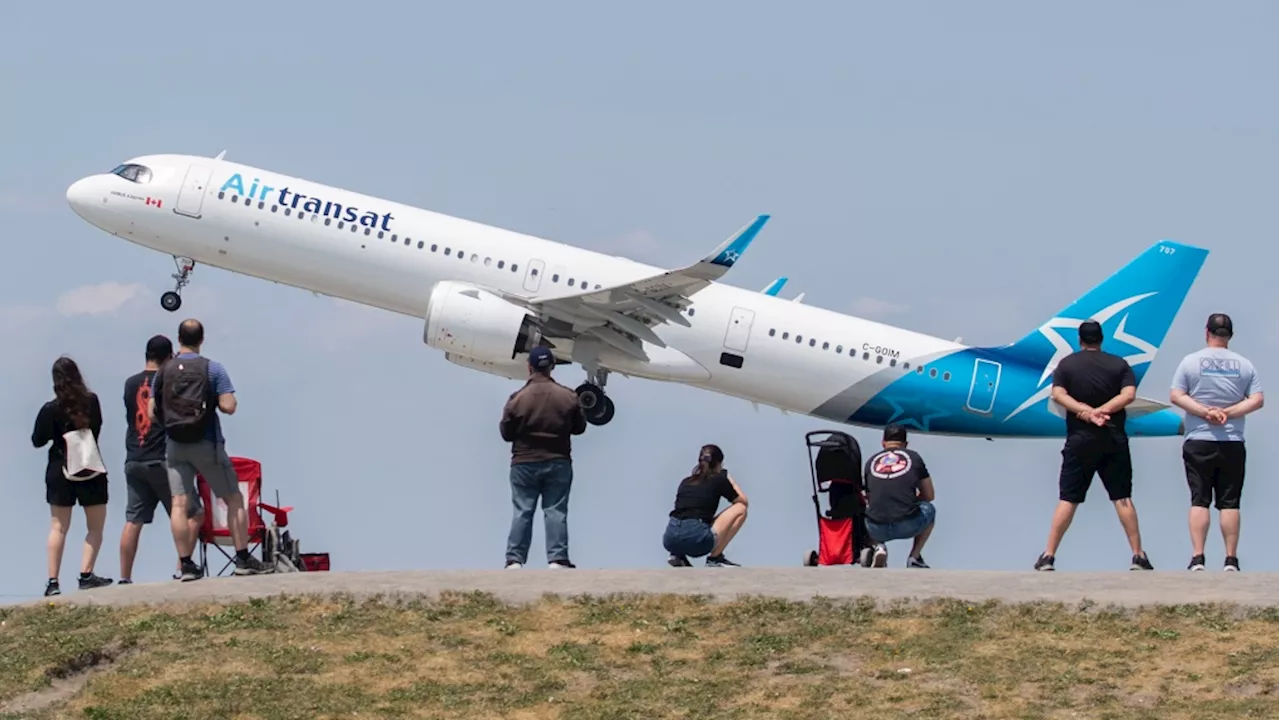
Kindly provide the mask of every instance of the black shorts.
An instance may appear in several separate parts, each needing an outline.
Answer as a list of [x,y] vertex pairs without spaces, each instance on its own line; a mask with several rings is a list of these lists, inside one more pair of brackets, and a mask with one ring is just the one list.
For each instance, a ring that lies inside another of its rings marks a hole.
[[59,467],[56,472],[46,472],[46,500],[48,504],[60,507],[70,507],[79,504],[83,507],[108,504],[108,480],[105,474],[89,480],[71,481],[63,476]]
[[1113,503],[1132,496],[1132,464],[1127,436],[1077,433],[1068,436],[1063,448],[1059,484],[1060,500],[1076,504],[1083,503],[1096,472]]
[[1217,441],[1192,439],[1184,442],[1182,451],[1187,481],[1190,490],[1192,506],[1208,508],[1212,500],[1218,510],[1239,509],[1245,474],[1246,454],[1244,441]]

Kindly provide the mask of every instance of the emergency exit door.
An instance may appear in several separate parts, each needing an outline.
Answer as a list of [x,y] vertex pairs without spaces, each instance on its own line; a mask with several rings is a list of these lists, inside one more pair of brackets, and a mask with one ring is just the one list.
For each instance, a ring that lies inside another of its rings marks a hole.
[[175,207],[176,213],[196,218],[201,216],[202,206],[211,173],[211,168],[205,166],[192,164],[189,168],[179,193]]
[[987,414],[992,411],[997,392],[1002,367],[1000,363],[979,358],[975,362],[972,381],[967,403],[968,409],[981,414]]
[[749,339],[751,328],[754,321],[754,312],[744,308],[734,307],[728,325],[724,344],[725,348],[738,353],[745,353]]

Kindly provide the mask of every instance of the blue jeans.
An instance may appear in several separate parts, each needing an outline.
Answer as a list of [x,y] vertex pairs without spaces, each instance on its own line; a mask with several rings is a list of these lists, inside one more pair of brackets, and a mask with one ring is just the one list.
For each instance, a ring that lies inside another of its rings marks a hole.
[[512,493],[513,517],[507,545],[506,561],[525,564],[532,537],[533,517],[539,498],[541,498],[545,525],[545,541],[548,562],[568,561],[568,540],[567,517],[568,503],[573,474],[571,461],[567,459],[515,464],[510,467],[510,481]]
[[921,500],[918,504],[919,511],[916,515],[888,524],[876,524],[867,518],[866,527],[871,538],[878,543],[886,543],[892,540],[913,539],[921,534],[934,523],[936,514],[935,509],[931,502]]
[[681,556],[696,557],[707,555],[715,549],[716,537],[711,525],[699,519],[684,519],[670,518],[663,536],[663,546],[670,553]]

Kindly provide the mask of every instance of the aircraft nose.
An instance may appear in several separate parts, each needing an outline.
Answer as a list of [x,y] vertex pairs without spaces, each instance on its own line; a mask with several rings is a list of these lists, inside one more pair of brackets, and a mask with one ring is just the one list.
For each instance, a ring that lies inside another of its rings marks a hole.
[[92,178],[82,178],[69,186],[66,194],[67,200],[72,209],[82,216],[91,205],[93,201]]

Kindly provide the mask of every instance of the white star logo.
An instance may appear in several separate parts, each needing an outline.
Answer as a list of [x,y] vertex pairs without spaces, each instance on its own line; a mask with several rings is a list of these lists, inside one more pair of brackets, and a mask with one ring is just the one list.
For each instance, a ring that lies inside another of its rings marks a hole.
[[[1037,386],[1042,385],[1051,377],[1061,360],[1076,351],[1061,330],[1076,330],[1085,319],[1055,317],[1040,327],[1039,331],[1054,347],[1054,353],[1044,367]],[[1123,358],[1132,366],[1149,363],[1155,358],[1158,348],[1142,339],[1126,332],[1125,326],[1128,316],[1127,312],[1120,320],[1112,338],[1142,351]],[[1155,295],[1155,291],[1130,297],[1113,304],[1093,315],[1092,319],[1103,325],[1117,314],[1140,301]],[[1008,420],[1040,401],[1048,399],[1052,391],[1052,385],[1041,388],[1010,413],[1004,420]],[[1063,409],[1050,401],[1048,409],[1053,414],[1064,417]]]
[[724,261],[731,263],[735,263],[739,259],[740,255],[737,251],[729,250],[724,253]]

